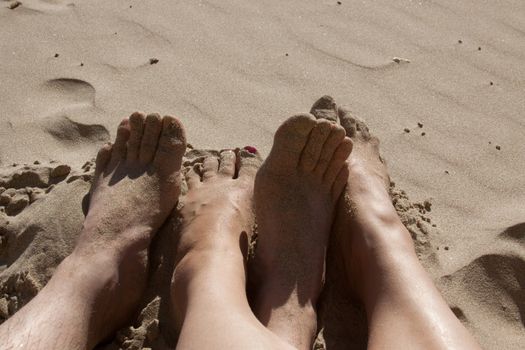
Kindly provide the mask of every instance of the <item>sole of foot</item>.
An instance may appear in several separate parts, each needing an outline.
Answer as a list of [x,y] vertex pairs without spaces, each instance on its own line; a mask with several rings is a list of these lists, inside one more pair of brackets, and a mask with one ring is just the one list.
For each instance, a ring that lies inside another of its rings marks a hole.
[[325,118],[317,119],[311,114],[295,115],[285,121],[276,132],[271,152],[256,176],[254,196],[258,229],[258,238],[255,256],[250,268],[252,284],[258,286],[253,290],[252,303],[255,313],[261,322],[277,335],[299,349],[311,348],[316,329],[316,304],[323,285],[326,250],[335,207],[348,179],[348,167],[345,162],[352,150],[352,143],[341,126]]

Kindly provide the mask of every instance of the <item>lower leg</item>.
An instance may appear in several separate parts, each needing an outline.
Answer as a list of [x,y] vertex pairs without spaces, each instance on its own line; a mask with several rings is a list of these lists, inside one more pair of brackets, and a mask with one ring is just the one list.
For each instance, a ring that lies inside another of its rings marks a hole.
[[[121,316],[127,310],[110,310],[111,301],[116,295],[109,295],[105,290],[113,290],[118,280],[116,262],[102,261],[103,256],[95,257],[91,259],[72,254],[61,263],[52,278],[41,292],[27,305],[5,322],[0,329],[1,349],[86,349],[93,348],[98,340],[107,335],[100,326],[109,323],[109,327],[115,327],[121,320],[114,322],[111,318],[112,312],[119,312]],[[106,307],[96,307],[102,304]]]
[[[175,317],[181,325],[181,329],[177,349],[292,349],[265,328],[254,316],[247,301],[246,288],[245,256],[248,246],[248,233],[252,230],[253,218],[251,199],[253,188],[253,180],[258,164],[258,159],[241,150],[242,157],[231,151],[226,151],[221,154],[220,160],[210,156],[205,160],[201,171],[190,170],[187,176],[189,191],[183,201],[182,215],[184,226],[177,248],[178,262],[175,269],[172,284],[172,298]],[[240,165],[236,171],[236,164]]]
[[185,148],[184,132],[180,123],[174,118],[135,113],[121,122],[114,145],[104,145],[97,157],[95,174],[91,191],[89,209],[74,252],[62,262],[49,282],[35,298],[3,324],[0,328],[0,349],[91,349],[125,323],[133,314],[147,281],[147,250],[153,236],[175,206],[180,192],[180,167]]
[[347,111],[339,109],[341,122],[354,143],[354,149],[349,159],[349,177],[347,189],[338,209],[338,215],[334,230],[338,237],[343,254],[350,284],[354,293],[359,297],[365,306],[369,327],[369,348],[438,349],[454,348],[465,349],[479,349],[478,345],[452,312],[416,256],[410,234],[401,222],[391,202],[388,192],[388,175],[386,167],[380,159],[377,139],[370,136],[366,125],[350,116]]

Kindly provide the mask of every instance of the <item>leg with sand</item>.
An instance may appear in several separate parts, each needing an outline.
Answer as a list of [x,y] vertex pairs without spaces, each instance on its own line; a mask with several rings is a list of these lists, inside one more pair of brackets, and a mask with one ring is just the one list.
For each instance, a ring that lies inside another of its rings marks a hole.
[[[318,119],[339,120],[345,131],[341,137],[338,127],[332,126],[331,132],[320,138],[316,128],[326,123],[308,116],[289,120],[277,132],[272,152],[258,174],[255,187],[255,201],[259,227],[259,235],[254,268],[254,277],[260,284],[255,295],[254,308],[258,317],[270,330],[299,349],[310,349],[316,329],[316,302],[322,284],[326,243],[331,228],[338,242],[337,246],[344,262],[350,294],[360,299],[365,306],[369,325],[369,349],[395,348],[434,349],[458,348],[465,349],[480,349],[475,341],[451,311],[417,258],[410,234],[401,222],[391,202],[388,191],[389,179],[386,167],[380,156],[378,139],[371,136],[365,124],[351,116],[348,110],[337,107],[332,98],[327,96],[316,101],[311,111]],[[331,156],[331,165],[322,178],[332,184],[332,191],[325,191],[327,183],[306,181],[312,168],[323,167]],[[335,205],[336,218],[333,227],[331,220]],[[332,136],[341,142],[336,148]]]
[[91,190],[89,210],[75,249],[59,266],[50,281],[36,297],[0,327],[1,349],[91,349],[128,321],[134,312],[147,282],[147,251],[152,238],[176,205],[180,191],[180,167],[186,144],[184,131],[178,119],[153,114],[146,116],[140,113],[135,113],[120,124],[114,145],[105,145],[97,155],[95,176]]
[[326,249],[337,202],[346,184],[348,177],[348,168],[346,161],[352,149],[352,143],[341,126],[326,119],[316,119],[311,113],[292,117],[284,122],[276,132],[272,149],[257,175],[255,183],[255,204],[258,226],[258,240],[254,260],[250,271],[255,287],[252,303],[254,311],[261,322],[270,330],[299,349],[311,349],[317,329],[316,305],[323,286]]
[[346,278],[352,293],[364,304],[368,320],[369,334],[369,349],[480,349],[476,342],[452,312],[416,256],[412,238],[398,216],[389,196],[389,177],[386,166],[379,153],[379,139],[370,135],[368,128],[364,123],[356,118],[346,108],[336,108],[340,122],[353,142],[354,148],[348,160],[348,184],[338,206],[333,232],[336,236],[346,271]]
[[194,349],[294,349],[263,326],[254,315],[248,303],[246,292],[246,260],[250,235],[253,229],[254,219],[252,200],[254,178],[261,162],[259,156],[244,149],[236,152],[231,150],[222,151],[219,157],[207,156],[202,163],[189,168],[186,175],[189,190],[182,200],[183,207],[179,213],[182,217],[183,227],[176,250],[177,261],[172,280],[172,305],[174,314],[180,333],[177,350]]

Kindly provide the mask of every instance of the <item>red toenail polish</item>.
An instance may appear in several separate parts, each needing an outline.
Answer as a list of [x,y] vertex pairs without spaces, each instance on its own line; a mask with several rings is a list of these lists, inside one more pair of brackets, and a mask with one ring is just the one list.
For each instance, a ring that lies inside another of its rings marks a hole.
[[248,152],[252,154],[256,154],[257,153],[257,149],[255,147],[251,146],[245,146],[244,149],[248,151]]

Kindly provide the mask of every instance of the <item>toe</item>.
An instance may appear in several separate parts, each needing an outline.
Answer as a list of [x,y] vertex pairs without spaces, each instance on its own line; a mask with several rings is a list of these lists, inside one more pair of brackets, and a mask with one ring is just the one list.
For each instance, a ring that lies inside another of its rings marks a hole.
[[169,116],[165,116],[162,121],[162,130],[155,156],[154,163],[156,167],[167,169],[170,171],[175,171],[180,169],[183,157],[186,150],[186,140],[185,131],[180,121],[176,118]]
[[235,174],[236,162],[236,158],[237,158],[234,150],[223,150],[220,154],[219,174],[226,177],[233,178]]
[[311,109],[310,113],[314,115],[318,119],[325,119],[329,120],[333,122],[338,122],[337,106],[334,99],[331,96],[325,95],[315,102]]
[[360,140],[369,141],[371,137],[369,129],[365,123],[361,120],[353,115],[351,111],[347,108],[343,107],[338,107],[338,114],[341,124],[345,130],[348,137],[362,139]]
[[307,172],[313,171],[317,164],[319,160],[324,144],[331,132],[332,126],[333,123],[324,119],[320,119],[322,120],[318,120],[316,127],[312,130],[307,142],[302,153],[299,167],[302,171]]
[[130,136],[129,119],[125,117],[121,122],[118,128],[116,138],[112,149],[111,162],[117,162],[123,159],[125,159],[127,151],[127,142]]
[[189,189],[195,188],[201,185],[201,179],[197,171],[196,167],[199,165],[195,165],[185,169],[185,178]]
[[258,152],[252,147],[246,147],[238,151],[238,178],[245,179],[254,179],[256,174],[262,163],[262,159]]
[[318,177],[323,178],[323,176],[326,171],[335,151],[339,145],[344,139],[346,134],[344,129],[340,125],[332,124],[332,129],[328,137],[323,146],[319,159],[315,168],[314,172]]
[[144,114],[139,112],[135,112],[129,117],[130,129],[130,136],[128,141],[127,154],[126,160],[129,162],[133,162],[138,160],[138,157],[142,138],[144,129],[144,122],[145,118]]
[[339,145],[335,151],[325,173],[324,174],[323,179],[325,183],[332,185],[339,173],[341,169],[352,152],[353,144],[350,138],[345,137]]
[[349,173],[348,164],[345,162],[336,177],[334,182],[332,186],[331,194],[334,201],[338,201],[337,200],[341,195],[348,181],[349,175]]
[[213,178],[217,175],[219,166],[219,160],[214,156],[210,156],[206,158],[205,159],[202,165],[202,175],[203,181],[207,181]]
[[146,164],[150,163],[153,159],[157,147],[159,136],[161,132],[162,128],[162,124],[161,117],[157,114],[149,114],[146,118],[144,124],[144,130],[141,142],[139,154],[139,160],[141,164]]
[[348,108],[344,107],[339,107],[338,110],[338,114],[340,121],[341,126],[345,129],[346,133],[346,136],[351,137],[355,137],[357,132],[357,121],[353,116],[351,112]]
[[272,148],[266,164],[272,167],[274,171],[280,170],[284,172],[296,169],[299,163],[301,153],[308,139],[310,133],[316,124],[315,118],[309,114],[300,114],[287,119],[278,129],[275,134]]
[[95,170],[95,179],[99,174],[103,173],[108,163],[111,158],[112,151],[112,147],[111,143],[107,143],[100,149],[97,155],[95,165],[96,163]]

